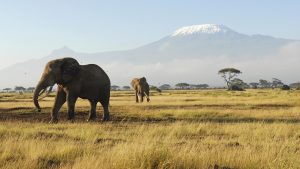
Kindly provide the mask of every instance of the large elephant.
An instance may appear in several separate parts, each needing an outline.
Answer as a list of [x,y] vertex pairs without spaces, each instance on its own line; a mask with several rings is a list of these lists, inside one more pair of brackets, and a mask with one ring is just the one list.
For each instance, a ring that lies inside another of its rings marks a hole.
[[96,106],[99,101],[101,103],[104,110],[103,117],[103,121],[109,120],[109,110],[108,110],[110,95],[110,80],[106,73],[98,66],[94,64],[80,65],[75,59],[71,58],[63,58],[49,61],[46,65],[43,73],[39,82],[36,87],[33,98],[36,108],[41,112],[41,108],[38,101],[40,95],[46,91],[49,86],[50,88],[47,94],[51,92],[53,86],[57,83],[58,87],[57,92],[53,108],[51,114],[51,119],[50,123],[56,123],[58,120],[58,112],[64,103],[67,102],[68,120],[73,120],[75,115],[74,113],[76,100],[80,97],[80,98],[89,100],[91,106],[88,121],[96,119]]
[[138,96],[140,96],[140,102],[143,102],[144,97],[146,96],[147,100],[148,103],[150,101],[149,92],[149,84],[147,82],[145,77],[141,77],[143,78],[135,78],[131,81],[131,85],[132,87],[135,91],[136,102],[138,103],[139,101]]

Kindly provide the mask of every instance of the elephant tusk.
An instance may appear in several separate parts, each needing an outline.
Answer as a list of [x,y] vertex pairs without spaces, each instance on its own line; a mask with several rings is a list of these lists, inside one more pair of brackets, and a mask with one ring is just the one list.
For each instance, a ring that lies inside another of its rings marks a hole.
[[44,89],[39,93],[39,97],[40,96],[45,92],[47,88]]
[[50,86],[50,87],[48,91],[45,95],[45,96],[42,97],[37,100],[41,100],[48,96],[49,96],[49,95],[51,92],[53,88],[53,86]]
[[147,94],[146,93],[145,91],[144,93],[147,98],[149,98]]

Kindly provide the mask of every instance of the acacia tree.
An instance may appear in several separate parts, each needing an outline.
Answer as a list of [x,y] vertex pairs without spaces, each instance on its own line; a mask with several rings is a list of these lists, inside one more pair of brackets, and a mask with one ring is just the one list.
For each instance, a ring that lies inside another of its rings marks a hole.
[[190,86],[188,83],[179,83],[174,86],[181,88],[179,89],[183,89],[186,88]]
[[230,88],[230,87],[232,84],[233,77],[234,78],[238,76],[238,75],[242,73],[240,70],[233,68],[225,68],[220,70],[219,70],[218,74],[221,75],[222,79],[223,77],[225,81],[228,88],[229,90]]
[[282,81],[276,78],[272,78],[272,84],[271,84],[273,88],[275,88],[282,87],[284,84]]
[[12,88],[5,88],[2,90],[8,92],[12,90]]
[[260,84],[256,82],[252,82],[248,84],[254,89],[257,89],[259,85]]
[[271,83],[266,80],[262,79],[261,80],[260,78],[259,83],[262,88],[269,88],[271,85]]
[[150,90],[157,90],[158,88],[156,86],[150,85]]
[[21,92],[26,90],[27,89],[21,86],[16,86],[14,90],[17,91]]

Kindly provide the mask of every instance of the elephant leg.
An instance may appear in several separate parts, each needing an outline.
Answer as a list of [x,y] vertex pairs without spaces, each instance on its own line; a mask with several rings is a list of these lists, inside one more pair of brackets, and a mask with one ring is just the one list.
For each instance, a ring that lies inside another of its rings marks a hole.
[[89,117],[87,121],[94,121],[96,118],[96,108],[97,102],[93,100],[89,100],[91,108],[90,110]]
[[142,103],[144,100],[144,93],[141,93],[140,97],[142,98],[140,98]]
[[139,101],[138,95],[138,91],[135,91],[136,103],[140,102]]
[[58,88],[57,94],[55,100],[54,105],[52,109],[51,116],[51,121],[48,123],[57,123],[58,121],[58,112],[62,106],[66,101],[66,93],[62,90],[64,89]]
[[145,91],[145,97],[147,98],[147,102],[150,102],[149,91],[146,93]]
[[78,97],[74,95],[69,93],[67,96],[68,113],[68,120],[73,120],[75,117],[75,104],[76,102]]
[[109,105],[110,92],[109,89],[107,93],[103,93],[100,97],[99,103],[100,102],[104,110],[103,117],[102,121],[109,121],[110,118],[109,111],[108,107]]
[[108,106],[109,105],[104,105],[103,108],[104,110],[103,119],[101,120],[105,121],[109,121],[110,119],[109,111]]

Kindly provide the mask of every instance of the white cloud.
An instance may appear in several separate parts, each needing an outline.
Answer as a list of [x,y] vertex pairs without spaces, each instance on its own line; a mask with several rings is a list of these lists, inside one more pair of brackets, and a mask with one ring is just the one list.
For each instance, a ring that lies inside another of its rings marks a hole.
[[262,78],[269,80],[274,77],[281,79],[286,83],[300,81],[300,77],[298,74],[300,71],[300,42],[296,43],[291,43],[282,47],[278,54],[270,56],[263,56],[259,59],[243,61],[233,61],[225,57],[210,58],[202,59],[176,59],[166,63],[140,64],[126,63],[116,62],[108,64],[104,67],[107,71],[113,84],[129,85],[131,78],[145,76],[151,84],[156,85],[165,84],[163,83],[175,84],[180,82],[195,83],[193,84],[202,83],[207,83],[213,86],[219,86],[224,85],[224,83],[217,73],[221,68],[228,67],[234,67],[241,70],[243,72],[241,78],[248,82],[257,81]]

